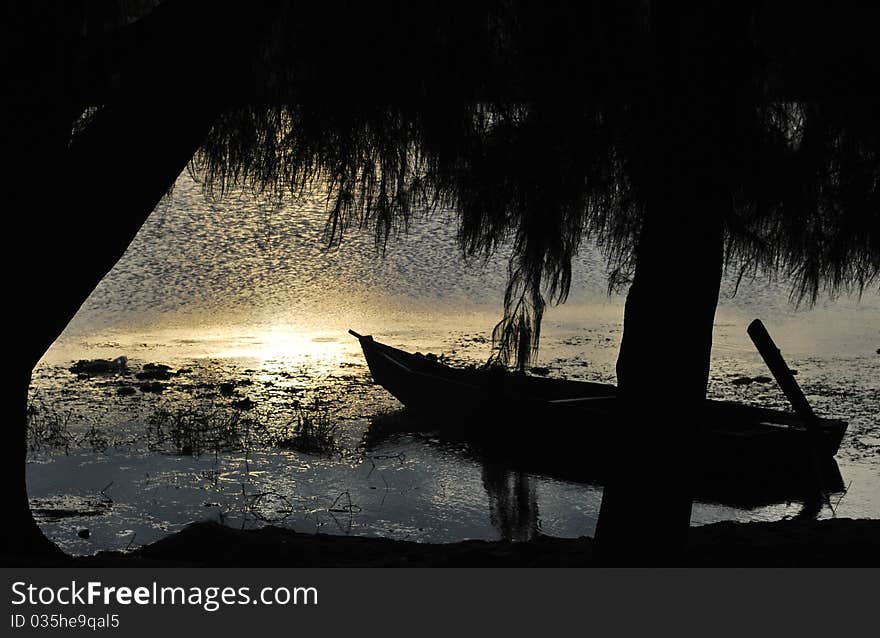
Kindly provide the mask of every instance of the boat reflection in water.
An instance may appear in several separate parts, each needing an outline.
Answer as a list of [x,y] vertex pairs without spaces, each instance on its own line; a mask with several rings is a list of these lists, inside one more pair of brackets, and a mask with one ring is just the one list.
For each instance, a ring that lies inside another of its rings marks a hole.
[[[407,408],[373,418],[366,436],[366,449],[378,448],[405,434],[422,434],[424,442],[442,445],[445,449],[481,466],[483,483],[489,499],[491,521],[502,537],[512,540],[531,538],[538,530],[538,509],[532,477],[537,476],[570,483],[602,486],[612,462],[625,462],[625,457],[606,455],[595,449],[578,447],[559,440],[538,445],[533,440],[523,441],[472,434],[461,428],[437,428],[437,421]],[[777,504],[798,502],[804,504],[798,517],[815,517],[825,502],[816,496],[809,459],[803,458],[800,463],[788,462],[776,467],[767,463],[737,468],[721,463],[711,471],[711,461],[695,463],[694,498],[697,502],[749,509]],[[832,456],[821,460],[822,483],[828,495],[840,494],[846,488],[837,462]],[[662,476],[657,481],[645,486],[646,496],[662,495]]]

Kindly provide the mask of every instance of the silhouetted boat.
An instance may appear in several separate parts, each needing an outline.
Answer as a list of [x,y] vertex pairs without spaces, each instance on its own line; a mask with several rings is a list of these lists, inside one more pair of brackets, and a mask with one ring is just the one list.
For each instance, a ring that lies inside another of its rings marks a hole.
[[[435,356],[410,353],[375,341],[372,337],[348,331],[358,338],[374,381],[398,399],[416,418],[394,419],[397,429],[422,429],[445,433],[456,438],[511,450],[531,468],[564,478],[596,478],[616,455],[607,453],[615,446],[614,427],[618,424],[615,385],[538,377],[498,369],[454,368],[441,363]],[[803,487],[803,476],[809,471],[808,436],[796,413],[716,400],[706,400],[704,426],[694,451],[703,484],[717,491],[721,486],[735,486],[737,491],[748,484],[765,492],[779,486],[782,477],[787,489]],[[825,487],[832,492],[843,487],[834,459],[848,424],[839,419],[819,419],[823,445],[822,461],[828,471]],[[658,408],[658,419],[668,423],[671,415]]]

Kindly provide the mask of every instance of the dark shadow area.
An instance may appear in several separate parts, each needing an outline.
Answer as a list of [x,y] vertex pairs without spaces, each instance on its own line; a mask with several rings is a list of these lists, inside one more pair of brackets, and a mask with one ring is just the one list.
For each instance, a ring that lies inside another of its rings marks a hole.
[[[256,566],[283,567],[588,567],[595,564],[592,538],[562,539],[539,536],[527,542],[471,541],[443,544],[431,544],[362,537],[303,534],[277,527],[243,531],[213,523],[196,523],[177,533],[131,553],[103,552],[94,556],[33,559],[19,555],[0,558],[4,565],[97,567]],[[664,562],[665,566],[717,567],[880,567],[880,520],[833,519],[821,521],[786,521],[770,523],[719,523],[689,529],[687,547],[680,560]],[[648,543],[653,530],[645,526],[641,531]]]

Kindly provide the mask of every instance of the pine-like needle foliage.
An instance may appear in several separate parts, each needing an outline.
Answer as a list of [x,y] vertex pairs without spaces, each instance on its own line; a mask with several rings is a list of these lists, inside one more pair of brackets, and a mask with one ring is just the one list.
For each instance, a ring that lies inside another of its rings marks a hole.
[[[318,186],[328,189],[329,236],[334,242],[350,224],[373,227],[380,247],[415,214],[441,205],[458,211],[460,247],[469,255],[489,255],[505,242],[512,244],[504,318],[494,332],[500,358],[525,364],[537,347],[544,304],[564,301],[571,285],[571,262],[585,238],[598,243],[620,281],[630,275],[654,167],[667,154],[682,159],[693,147],[681,148],[658,128],[657,105],[681,88],[708,106],[720,103],[710,153],[719,184],[734,202],[725,215],[728,265],[746,275],[779,274],[792,279],[795,300],[871,287],[880,273],[880,132],[876,100],[828,96],[831,80],[803,81],[813,52],[778,44],[805,26],[821,31],[825,16],[796,4],[770,10],[743,3],[716,15],[701,8],[669,17],[652,2],[572,3],[578,6],[548,7],[527,1],[485,1],[454,10],[439,3],[294,2],[285,6],[254,65],[253,90],[220,119],[193,164],[215,194],[241,184],[269,192],[303,191]],[[839,44],[846,35],[833,31],[828,46]],[[667,40],[678,42],[671,58]]]

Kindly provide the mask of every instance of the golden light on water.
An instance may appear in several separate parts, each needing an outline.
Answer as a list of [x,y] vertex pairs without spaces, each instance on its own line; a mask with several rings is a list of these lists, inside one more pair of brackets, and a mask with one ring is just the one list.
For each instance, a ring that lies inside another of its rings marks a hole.
[[286,324],[266,326],[242,326],[170,328],[146,332],[105,334],[87,344],[77,340],[57,343],[44,362],[66,364],[74,360],[85,358],[113,358],[123,355],[136,364],[143,362],[159,362],[185,366],[192,362],[202,360],[229,360],[271,375],[305,368],[314,374],[327,374],[338,370],[342,362],[359,356],[360,350],[356,341],[343,331],[317,331]]
[[328,372],[338,367],[339,363],[352,353],[353,344],[343,343],[342,338],[323,333],[302,332],[290,326],[274,326],[263,330],[252,331],[245,336],[230,336],[224,340],[226,344],[215,356],[225,358],[252,360],[258,369],[271,373],[279,370],[306,366],[313,372]]

